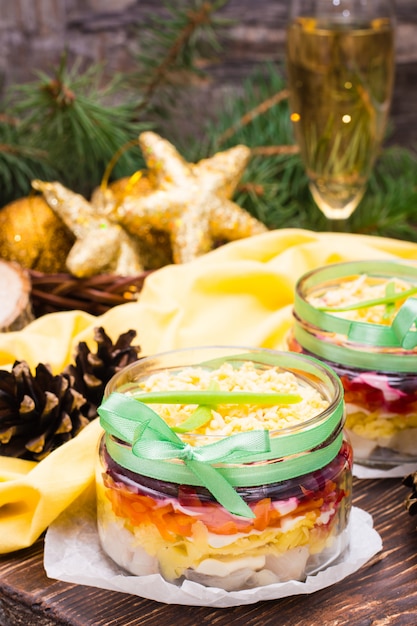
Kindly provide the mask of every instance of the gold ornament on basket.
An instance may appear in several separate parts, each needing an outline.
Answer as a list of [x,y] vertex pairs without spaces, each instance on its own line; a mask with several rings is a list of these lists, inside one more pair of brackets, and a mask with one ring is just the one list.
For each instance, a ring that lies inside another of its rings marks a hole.
[[137,242],[120,226],[102,214],[101,208],[87,201],[84,197],[69,190],[58,182],[43,182],[39,180],[34,180],[31,185],[37,190],[42,192],[48,204],[75,236],[76,240],[66,259],[67,269],[75,276],[81,278],[88,277],[101,273],[111,273],[123,276],[133,276],[141,272],[142,268]]
[[[111,214],[115,215],[117,220],[117,208],[127,197],[131,200],[136,199],[154,191],[154,187],[150,179],[146,176],[145,172],[139,170],[130,176],[119,179],[107,184],[106,176],[103,177],[102,185],[93,192],[91,201],[105,210],[106,215]],[[173,263],[172,253],[170,241],[168,234],[160,230],[149,228],[137,240],[140,251],[141,262],[145,270],[154,270]]]
[[139,143],[148,167],[147,176],[154,186],[151,191],[139,197],[125,196],[114,208],[113,219],[123,226],[126,230],[140,239],[148,236],[151,229],[167,233],[171,242],[173,262],[178,263],[188,262],[212,249],[217,241],[221,242],[239,239],[265,232],[267,228],[230,199],[248,163],[251,153],[250,149],[242,144],[193,164],[185,161],[171,143],[150,131],[146,131],[139,136]]
[[76,240],[66,259],[67,270],[81,279],[101,273],[110,273],[125,276],[136,275],[145,269],[153,269],[172,262],[179,263],[190,261],[207,252],[218,244],[266,232],[266,227],[230,199],[242,175],[251,155],[250,149],[242,144],[194,164],[186,162],[169,142],[151,131],[140,134],[139,139],[148,170],[108,185],[106,174],[101,185],[93,193],[90,202],[56,182],[32,181],[32,186],[42,193],[49,206],[72,233]]
[[0,209],[0,256],[3,260],[16,262],[23,267],[41,272],[50,273],[65,271],[66,258],[75,240],[73,235],[49,206],[43,197],[32,195],[12,202]]

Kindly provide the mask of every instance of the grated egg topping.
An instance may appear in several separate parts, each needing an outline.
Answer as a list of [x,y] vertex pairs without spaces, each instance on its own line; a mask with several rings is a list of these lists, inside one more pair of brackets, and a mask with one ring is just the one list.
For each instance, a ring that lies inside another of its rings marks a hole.
[[[307,301],[316,308],[325,307],[343,307],[370,300],[385,297],[388,283],[392,285],[396,294],[417,286],[397,278],[391,278],[379,279],[363,274],[356,278],[343,280],[319,294],[315,293],[307,297]],[[330,314],[347,319],[384,325],[390,325],[404,301],[400,299],[388,307],[386,303],[348,311],[326,311]]]
[[[182,390],[208,390],[214,384],[217,389],[224,391],[243,391],[289,393],[299,394],[302,398],[301,402],[294,404],[279,404],[272,406],[265,406],[245,404],[227,405],[218,405],[212,408],[210,421],[191,433],[210,437],[222,438],[241,432],[262,429],[275,431],[301,424],[323,412],[330,404],[313,385],[299,378],[291,372],[279,370],[273,367],[260,368],[248,360],[238,368],[229,363],[222,364],[218,369],[210,370],[203,367],[187,367],[175,373],[168,371],[158,372],[139,382],[139,387],[143,392]],[[179,426],[195,411],[196,405],[153,404],[152,408],[162,417],[171,428]],[[198,445],[203,443],[199,436]],[[182,434],[182,439],[187,438]]]

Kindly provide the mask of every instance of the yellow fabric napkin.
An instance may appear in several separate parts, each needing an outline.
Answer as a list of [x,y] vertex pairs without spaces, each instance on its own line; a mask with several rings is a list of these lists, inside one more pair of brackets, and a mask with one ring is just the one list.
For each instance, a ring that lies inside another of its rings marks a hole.
[[[50,314],[36,320],[19,332],[0,334],[0,369],[10,368],[15,359],[27,361],[32,368],[40,362],[49,363],[57,374],[71,361],[80,341],[86,341],[95,349],[93,329],[101,324],[113,340],[129,329],[135,329],[142,356],[171,349],[207,345],[238,345],[285,349],[285,337],[292,323],[291,312],[295,282],[306,271],[330,263],[361,259],[406,259],[417,262],[417,244],[383,238],[344,234],[318,233],[297,229],[282,229],[230,243],[188,264],[167,266],[151,274],[147,279],[138,302],[115,307],[98,318],[78,311]],[[0,554],[30,546],[47,527],[81,492],[92,484],[97,446],[101,431],[97,419],[71,441],[60,447],[38,464],[0,457]]]
[[74,439],[63,445],[37,464],[27,461],[21,461],[0,456],[0,552],[4,553],[26,547],[32,544],[57,516],[61,512],[71,504],[92,482],[94,474],[94,462],[96,446],[101,430],[98,420],[94,420]]

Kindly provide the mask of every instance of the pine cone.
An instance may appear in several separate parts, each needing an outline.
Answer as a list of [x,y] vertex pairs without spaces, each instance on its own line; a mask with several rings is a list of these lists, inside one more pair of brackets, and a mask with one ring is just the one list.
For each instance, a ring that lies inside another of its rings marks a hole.
[[53,450],[76,435],[89,421],[86,415],[90,410],[87,401],[78,391],[74,389],[69,374],[53,375],[48,366],[41,364],[37,366],[35,376],[33,376],[27,363],[23,361],[15,361],[11,372],[0,370],[0,454],[38,461],[45,457]]
[[403,485],[412,489],[411,493],[407,497],[405,501],[405,506],[410,515],[414,515],[417,514],[417,471],[406,476],[403,480]]
[[91,414],[88,415],[90,419],[96,416],[96,410],[103,398],[105,387],[114,374],[127,365],[137,360],[140,352],[140,347],[130,345],[136,335],[136,331],[130,330],[120,335],[114,345],[101,326],[95,329],[94,338],[97,344],[97,353],[92,353],[85,342],[80,342],[75,357],[75,364],[70,365],[63,371],[74,379],[73,387],[86,398],[90,404]]
[[0,455],[10,456],[39,461],[55,449],[78,434],[91,420],[97,417],[97,407],[101,403],[106,384],[115,373],[127,365],[137,360],[141,348],[130,345],[137,333],[132,330],[120,335],[114,346],[102,327],[95,329],[95,339],[97,343],[97,353],[92,353],[84,341],[79,344],[74,364],[69,365],[60,375],[53,375],[48,365],[40,363],[37,367],[33,376],[27,363],[23,361],[15,361],[11,372],[0,370]]

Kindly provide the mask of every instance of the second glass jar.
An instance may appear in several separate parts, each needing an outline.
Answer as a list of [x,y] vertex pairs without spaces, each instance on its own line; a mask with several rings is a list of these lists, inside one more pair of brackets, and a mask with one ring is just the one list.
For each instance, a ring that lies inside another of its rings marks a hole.
[[414,321],[417,317],[417,265],[393,261],[371,260],[328,265],[309,272],[300,278],[296,286],[294,308],[294,324],[288,339],[289,350],[314,356],[330,366],[339,376],[344,387],[347,417],[346,426],[353,446],[355,462],[369,466],[388,468],[404,463],[417,461],[417,333]]

